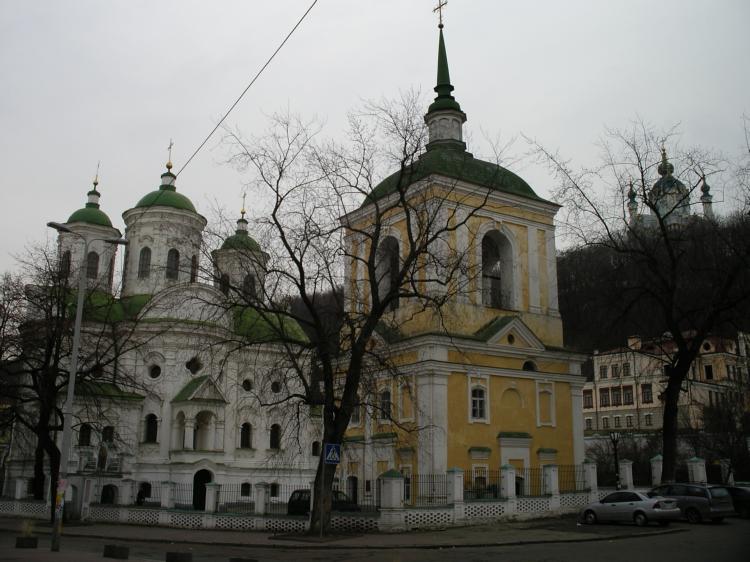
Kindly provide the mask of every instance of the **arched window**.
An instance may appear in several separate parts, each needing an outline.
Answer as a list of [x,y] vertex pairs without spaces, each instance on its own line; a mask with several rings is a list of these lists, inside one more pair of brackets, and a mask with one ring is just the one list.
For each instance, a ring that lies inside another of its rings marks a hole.
[[87,256],[86,273],[88,279],[97,279],[98,275],[99,263],[99,255],[95,251],[91,251]]
[[243,497],[247,497],[251,496],[251,484],[246,482],[241,484],[241,486],[240,495]]
[[528,360],[530,361],[525,361],[523,364],[522,370],[527,371],[537,371],[537,369],[536,364],[532,361]]
[[114,439],[114,426],[105,426],[102,431],[102,441],[105,443],[113,443]]
[[106,470],[107,465],[108,453],[107,448],[102,445],[99,449],[97,460],[97,470],[102,470],[100,471]]
[[319,441],[315,441],[312,443],[311,454],[311,455],[315,457],[319,457],[320,455],[321,450],[320,443]]
[[358,395],[355,399],[355,403],[350,419],[350,424],[357,425],[361,422],[361,406],[359,402],[359,398]]
[[146,279],[150,276],[151,256],[151,251],[149,247],[145,247],[141,249],[139,256],[138,269],[138,275],[137,273],[139,279]]
[[378,297],[382,300],[388,297],[392,289],[395,293],[388,305],[389,310],[394,310],[399,307],[398,288],[398,279],[400,263],[399,256],[399,245],[397,240],[392,236],[387,236],[381,243],[378,248],[376,258],[376,282],[378,289]]
[[247,274],[243,280],[243,292],[245,296],[254,299],[257,297],[255,276],[251,274]]
[[228,274],[222,274],[220,280],[220,290],[224,295],[228,295],[229,294],[230,284],[230,279]]
[[276,450],[280,449],[281,435],[281,427],[277,424],[273,424],[270,429],[270,441],[269,448],[272,449],[276,449]]
[[482,240],[482,303],[493,308],[510,308],[512,304],[512,250],[508,239],[496,230],[486,234]]
[[167,257],[166,278],[169,279],[176,280],[178,279],[179,265],[180,258],[179,251],[173,248],[169,250]]
[[71,253],[68,249],[68,251],[63,252],[60,262],[60,275],[63,277],[67,277],[70,275],[71,261]]
[[381,420],[391,420],[392,408],[391,393],[387,390],[380,392],[380,409],[379,416]]
[[197,280],[198,270],[198,259],[196,255],[192,255],[191,262],[190,282],[194,284]]
[[91,446],[91,426],[87,423],[85,423],[80,426],[79,431],[78,445],[82,446]]
[[109,265],[108,274],[108,286],[111,290],[114,280],[115,258],[115,257],[114,253],[111,257]]
[[145,419],[145,426],[144,443],[156,443],[158,436],[158,420],[156,414],[148,414]]
[[479,387],[474,387],[471,391],[471,418],[474,420],[482,420],[486,419],[486,394],[484,389]]
[[251,424],[246,422],[241,425],[240,432],[240,448],[247,449],[252,448],[252,428]]

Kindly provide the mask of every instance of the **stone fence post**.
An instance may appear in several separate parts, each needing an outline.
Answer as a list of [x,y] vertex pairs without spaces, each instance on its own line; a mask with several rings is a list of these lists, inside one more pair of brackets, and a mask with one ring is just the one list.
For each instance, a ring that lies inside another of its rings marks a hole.
[[657,455],[651,458],[651,470],[652,486],[660,485],[662,481],[662,477],[663,457],[657,454]]
[[404,479],[402,474],[398,471],[391,469],[378,477],[381,489],[380,523],[379,529],[388,532],[402,531],[406,529],[403,505],[404,503]]
[[506,499],[506,505],[505,514],[512,514],[517,512],[516,487],[516,471],[515,467],[509,464],[507,464],[500,467],[501,483],[501,488],[500,492],[501,498]]
[[15,500],[21,500],[26,498],[28,486],[28,480],[24,478],[16,478],[15,481],[14,494],[13,496]]
[[255,498],[254,511],[256,515],[265,515],[266,511],[266,507],[269,490],[269,485],[265,482],[261,482],[255,485]]
[[634,488],[632,467],[633,463],[632,461],[625,459],[619,461],[619,473],[621,489],[630,490]]
[[211,482],[206,484],[206,485],[205,513],[215,513],[217,510],[217,506],[221,485],[220,483]]
[[731,470],[731,463],[730,459],[721,459],[719,462],[721,467],[722,481],[723,482],[729,485],[735,485],[735,481],[733,472]]
[[559,476],[558,465],[545,465],[542,467],[543,471],[543,494],[546,494],[550,496],[549,503],[549,511],[558,511],[560,507]]
[[454,523],[461,521],[465,518],[464,499],[464,471],[460,468],[452,468],[447,471],[447,500],[448,504],[453,506]]
[[129,506],[133,504],[133,490],[135,482],[131,479],[123,479],[119,488],[118,500],[118,504],[122,506]]
[[598,500],[598,488],[597,465],[593,460],[586,459],[583,464],[584,487],[589,491],[589,501],[593,502]]
[[687,461],[689,480],[691,482],[698,482],[703,483],[707,482],[706,471],[706,467],[704,459],[693,457]]
[[170,481],[162,481],[160,493],[161,493],[161,507],[165,509],[173,509],[175,504],[175,499],[174,495],[175,489],[175,483]]

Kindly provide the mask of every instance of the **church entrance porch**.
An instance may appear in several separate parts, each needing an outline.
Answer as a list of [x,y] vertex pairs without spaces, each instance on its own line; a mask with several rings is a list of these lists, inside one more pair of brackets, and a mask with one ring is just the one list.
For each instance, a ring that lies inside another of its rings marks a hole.
[[213,476],[210,471],[204,469],[199,471],[194,475],[193,482],[193,508],[197,510],[204,510],[206,503],[206,484],[212,482]]

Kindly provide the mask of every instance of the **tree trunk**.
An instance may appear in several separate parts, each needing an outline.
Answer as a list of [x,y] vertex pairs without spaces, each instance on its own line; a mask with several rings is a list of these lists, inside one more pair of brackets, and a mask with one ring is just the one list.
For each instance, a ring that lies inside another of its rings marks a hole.
[[[338,465],[324,465],[324,447],[321,443],[321,455],[316,475],[315,484],[315,488],[312,493],[314,501],[312,506],[310,532],[311,535],[327,535],[330,531],[332,503],[332,486]],[[321,490],[321,479],[323,483]],[[321,530],[321,520],[322,522],[322,533]]]
[[685,377],[673,372],[670,376],[667,386],[664,392],[664,409],[662,433],[662,453],[663,457],[662,474],[662,482],[674,482],[676,469],[677,447],[678,425],[679,401],[682,380]]
[[36,500],[43,500],[45,490],[44,486],[45,476],[44,467],[45,453],[44,448],[41,442],[41,438],[37,436],[37,444],[35,450],[32,488],[33,498]]

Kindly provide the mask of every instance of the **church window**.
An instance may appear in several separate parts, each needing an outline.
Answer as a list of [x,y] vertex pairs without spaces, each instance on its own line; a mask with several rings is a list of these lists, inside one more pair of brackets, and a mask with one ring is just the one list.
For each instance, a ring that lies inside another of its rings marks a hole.
[[230,283],[230,279],[228,274],[222,274],[220,278],[219,287],[220,291],[225,295],[229,295]]
[[243,497],[247,497],[251,496],[251,484],[246,482],[241,484],[241,486],[240,495]]
[[243,294],[247,297],[254,300],[257,296],[256,289],[256,283],[255,276],[251,274],[247,274],[243,280]]
[[537,394],[537,426],[555,426],[555,422],[554,383],[548,382],[536,382]]
[[276,394],[280,392],[281,392],[281,384],[277,381],[273,381],[271,385],[271,391]]
[[269,448],[276,450],[280,449],[281,441],[281,427],[277,424],[273,424],[270,429]]
[[408,384],[403,384],[400,389],[401,409],[401,419],[413,419],[413,403],[411,394],[411,390]]
[[102,435],[102,441],[105,443],[113,443],[114,439],[114,426],[107,426],[103,428]]
[[198,265],[199,265],[197,256],[193,255],[191,259],[190,282],[194,284],[197,280],[198,270]]
[[115,257],[116,256],[112,255],[109,263],[108,276],[108,286],[111,290],[114,280],[115,258]]
[[270,496],[273,497],[278,497],[279,495],[279,484],[277,483],[272,483],[270,486]]
[[180,259],[179,251],[173,248],[169,250],[167,257],[167,261],[166,276],[167,279],[178,280],[179,265]]
[[250,423],[245,422],[241,425],[240,432],[240,448],[244,449],[248,449],[252,448],[252,427]]
[[97,460],[97,464],[96,466],[97,470],[105,470],[107,465],[108,453],[107,448],[102,445],[99,449]]
[[104,369],[101,363],[96,363],[91,369],[91,376],[92,378],[97,379],[102,377],[104,373]]
[[138,279],[146,279],[150,276],[151,256],[151,251],[149,247],[145,247],[141,249],[139,256],[138,271]]
[[385,390],[380,393],[379,398],[380,405],[379,418],[382,420],[391,420],[392,409],[391,392],[387,390]]
[[86,275],[88,279],[97,279],[98,275],[99,261],[99,255],[94,251],[90,251],[87,257],[87,264]]
[[79,433],[78,444],[81,446],[91,446],[91,426],[87,423],[83,423],[79,429]]
[[484,236],[481,243],[482,261],[482,304],[494,308],[510,308],[512,293],[512,250],[506,237],[497,231],[491,231]]
[[147,415],[145,419],[145,428],[144,443],[156,443],[158,436],[158,420],[156,415],[152,413]]
[[63,277],[68,277],[70,273],[71,263],[71,251],[65,251],[62,255],[60,262],[60,275]]
[[524,361],[522,369],[525,371],[537,371],[537,369],[536,364],[532,361]]
[[161,374],[161,367],[158,365],[152,365],[149,369],[149,374],[150,378],[154,379],[158,378]]
[[244,391],[249,392],[252,390],[253,386],[252,381],[249,379],[244,379],[242,383],[242,387]]
[[311,455],[315,457],[319,457],[320,455],[321,450],[320,443],[319,441],[314,441],[312,444],[311,451]]
[[705,379],[708,380],[713,380],[713,366],[710,364],[706,364],[708,365],[704,365],[704,371]]
[[477,387],[471,389],[471,418],[474,420],[486,420],[486,398],[485,389]]
[[190,359],[190,360],[186,362],[185,367],[194,375],[198,373],[202,369],[203,365],[199,357],[195,356]]
[[377,250],[376,263],[376,281],[378,298],[382,301],[391,298],[388,304],[388,310],[394,310],[399,307],[398,284],[400,263],[399,258],[400,251],[398,241],[392,236],[388,236],[382,241]]

